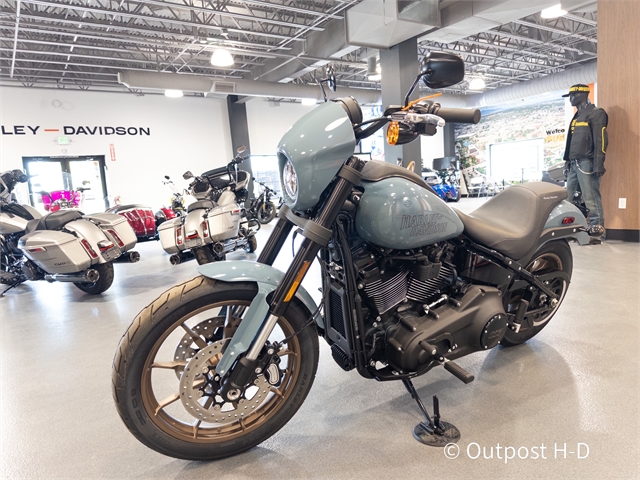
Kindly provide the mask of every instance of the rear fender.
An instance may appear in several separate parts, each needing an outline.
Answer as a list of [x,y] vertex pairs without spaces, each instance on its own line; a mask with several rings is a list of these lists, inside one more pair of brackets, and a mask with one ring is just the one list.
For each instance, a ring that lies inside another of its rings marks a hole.
[[[216,372],[221,375],[226,374],[239,355],[247,351],[267,317],[269,306],[266,299],[269,294],[275,290],[284,277],[284,273],[271,266],[255,262],[239,261],[221,261],[202,265],[197,269],[200,274],[217,281],[228,282],[257,282],[258,292],[254,298],[236,332],[233,336],[221,359],[216,368]],[[310,312],[315,312],[317,305],[304,287],[300,286],[296,292],[296,296]],[[321,318],[317,317],[318,326],[323,327]]]
[[[531,259],[534,253],[543,245],[551,241],[562,239],[575,239],[579,245],[588,245],[590,237],[586,231],[588,227],[587,221],[582,213],[573,203],[563,200],[551,212],[545,224],[541,235],[538,241],[534,245],[519,261],[523,263]],[[567,224],[562,223],[565,218],[574,218],[573,223]]]
[[[84,219],[80,219],[68,223],[64,226],[64,230],[74,233],[81,239],[79,240],[86,239],[93,249],[98,255],[97,259],[92,259],[91,264],[103,263],[107,263],[107,262],[100,253],[99,242],[103,241],[112,243],[102,230],[102,229],[92,222]],[[120,256],[120,251],[116,245],[117,252],[117,256]]]

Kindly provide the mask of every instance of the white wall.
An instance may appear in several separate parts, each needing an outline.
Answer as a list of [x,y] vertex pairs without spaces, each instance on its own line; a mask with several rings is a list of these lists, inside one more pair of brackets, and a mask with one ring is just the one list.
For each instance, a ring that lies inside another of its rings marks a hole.
[[427,167],[431,168],[433,159],[444,157],[444,141],[443,128],[438,128],[437,133],[433,136],[420,136],[421,148],[421,154],[423,162],[423,167]]
[[299,103],[281,102],[270,102],[263,98],[254,98],[246,102],[246,108],[250,142],[251,153],[255,155],[275,155],[277,146],[282,137],[297,120],[316,107],[314,106],[304,106]]
[[[12,131],[14,126],[40,126],[35,135],[26,127],[24,136],[0,134],[0,171],[22,167],[22,156],[58,156],[105,155],[109,196],[120,195],[125,203],[147,203],[155,209],[169,202],[170,190],[160,182],[164,175],[170,175],[179,187],[186,186],[181,174],[188,169],[197,174],[209,169],[225,165],[233,157],[226,100],[198,97],[169,98],[159,95],[136,96],[132,94],[105,93],[85,91],[0,87],[0,120],[5,132]],[[62,135],[64,126],[107,126],[142,127],[150,129],[150,135],[99,135],[67,135],[70,141],[69,145],[57,145],[57,138]],[[110,144],[114,145],[116,161],[110,161]],[[61,130],[59,132],[44,132],[44,128]]]

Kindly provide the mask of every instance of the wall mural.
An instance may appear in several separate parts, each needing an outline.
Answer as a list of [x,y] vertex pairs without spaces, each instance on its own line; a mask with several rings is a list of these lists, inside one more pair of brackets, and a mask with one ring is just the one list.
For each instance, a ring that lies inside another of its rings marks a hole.
[[560,99],[542,103],[506,108],[495,108],[483,109],[481,121],[477,125],[455,124],[456,146],[456,154],[460,160],[462,170],[479,174],[486,175],[489,159],[489,146],[494,144],[536,139],[544,139],[544,166],[548,167],[561,161],[565,146],[565,101]]

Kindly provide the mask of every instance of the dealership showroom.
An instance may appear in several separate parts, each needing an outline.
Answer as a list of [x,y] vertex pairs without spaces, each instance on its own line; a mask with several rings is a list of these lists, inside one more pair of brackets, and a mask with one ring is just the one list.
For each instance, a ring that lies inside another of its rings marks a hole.
[[0,477],[4,479],[224,479],[251,478],[640,479],[640,283],[640,0],[5,0],[0,5]]

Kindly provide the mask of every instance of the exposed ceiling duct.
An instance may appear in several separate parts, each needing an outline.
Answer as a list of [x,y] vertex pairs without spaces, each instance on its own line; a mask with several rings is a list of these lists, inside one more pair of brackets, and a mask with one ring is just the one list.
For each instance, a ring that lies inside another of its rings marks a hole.
[[345,23],[347,42],[351,45],[386,49],[429,30],[439,26],[439,0],[406,1],[390,0],[365,0],[347,10]]
[[557,91],[568,90],[573,84],[588,84],[597,82],[597,62],[592,62],[587,65],[577,68],[567,70],[536,79],[510,86],[488,91],[480,94],[466,95],[454,95],[448,94],[438,97],[437,101],[444,106],[460,108],[483,107],[507,103],[525,98]]
[[[440,11],[441,27],[425,35],[421,39],[435,42],[450,43],[530,15],[557,4],[560,0],[466,0],[450,3]],[[562,5],[564,10],[572,10],[581,6],[591,3],[595,0],[563,0]]]
[[[241,96],[249,96],[298,99],[309,98],[322,99],[322,91],[318,85],[300,85],[288,83],[269,82],[241,79],[220,79],[171,73],[128,71],[118,72],[118,82],[128,87],[134,89],[164,90],[169,89],[181,90],[189,92],[208,93],[223,95],[233,94]],[[352,96],[362,104],[381,104],[381,92],[377,90],[346,88],[339,87],[337,94],[327,91],[328,96],[337,97]]]

